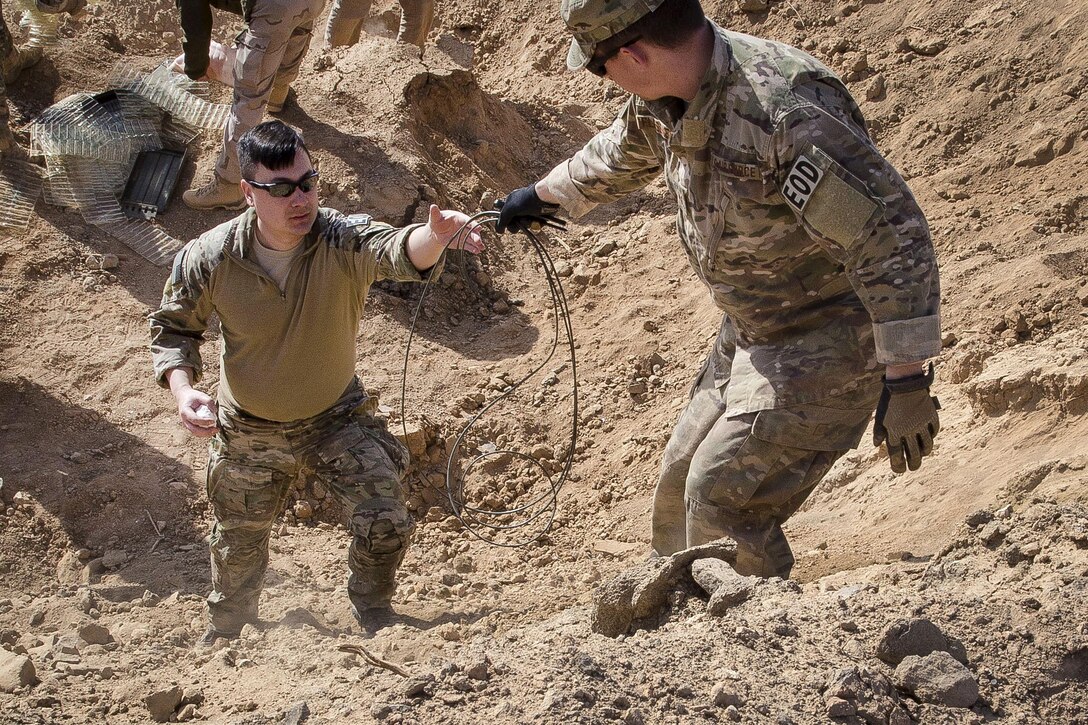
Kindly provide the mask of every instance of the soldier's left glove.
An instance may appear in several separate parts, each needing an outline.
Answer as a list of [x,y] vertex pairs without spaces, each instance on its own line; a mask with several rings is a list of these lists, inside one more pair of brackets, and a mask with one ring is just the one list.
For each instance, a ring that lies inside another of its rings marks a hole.
[[543,202],[536,191],[535,184],[515,190],[503,199],[495,202],[495,207],[500,212],[495,229],[500,233],[516,232],[548,226],[562,230],[566,228],[565,223],[554,215],[560,210],[559,205]]
[[884,379],[884,385],[877,407],[874,426],[874,446],[886,444],[893,472],[898,473],[919,468],[922,458],[932,453],[933,441],[940,428],[938,412],[940,405],[938,399],[929,393],[934,377],[932,364],[927,373],[891,380]]

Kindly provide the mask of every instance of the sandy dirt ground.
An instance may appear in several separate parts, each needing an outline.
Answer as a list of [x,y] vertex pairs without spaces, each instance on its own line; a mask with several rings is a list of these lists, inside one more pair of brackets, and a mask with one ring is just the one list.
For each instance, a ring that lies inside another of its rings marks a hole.
[[[745,12],[732,0],[710,0],[706,12],[725,27],[801,46],[838,71],[858,98],[878,144],[909,180],[930,221],[942,269],[944,349],[936,363],[943,424],[934,455],[919,471],[896,476],[868,441],[842,459],[787,528],[799,561],[792,581],[734,582],[737,600],[724,607],[685,571],[663,583],[647,569],[650,503],[661,452],[720,318],[688,266],[675,235],[675,207],[662,181],[545,239],[569,303],[576,369],[563,345],[549,360],[556,320],[541,264],[524,238],[493,236],[479,264],[454,257],[422,301],[404,381],[405,349],[422,288],[387,284],[373,291],[360,329],[358,372],[414,452],[408,500],[419,525],[394,603],[398,621],[365,639],[347,611],[343,515],[321,487],[301,481],[273,535],[260,625],[209,651],[196,648],[208,585],[205,448],[180,429],[171,399],[151,378],[145,315],[157,306],[166,274],[74,212],[39,202],[29,228],[0,238],[0,720],[15,723],[202,721],[217,723],[991,723],[1088,723],[1088,72],[1088,9],[1082,0],[788,0]],[[323,203],[397,224],[422,219],[430,202],[475,211],[546,172],[610,122],[624,95],[604,80],[565,71],[566,36],[553,0],[452,0],[440,4],[425,58],[394,42],[397,6],[378,0],[359,45],[325,53],[316,38],[282,118],[302,130],[320,166]],[[17,138],[43,109],[72,93],[101,91],[115,63],[146,71],[181,51],[173,3],[104,0],[81,19],[63,21],[59,43],[7,90]],[[465,484],[467,500],[482,507],[525,502],[573,459],[548,534],[524,547],[494,547],[475,538],[451,513],[444,486],[447,456],[468,420],[530,371],[543,368],[488,411],[463,438],[454,468],[487,451],[519,451],[487,458]],[[625,571],[662,595],[615,637],[600,632],[600,601]],[[177,239],[190,239],[231,215],[193,212],[176,201],[156,223]],[[220,137],[209,131],[191,145],[181,183],[202,182],[211,172]],[[239,31],[238,19],[219,13],[214,36],[225,43]],[[214,333],[206,347],[208,390],[217,382]]]

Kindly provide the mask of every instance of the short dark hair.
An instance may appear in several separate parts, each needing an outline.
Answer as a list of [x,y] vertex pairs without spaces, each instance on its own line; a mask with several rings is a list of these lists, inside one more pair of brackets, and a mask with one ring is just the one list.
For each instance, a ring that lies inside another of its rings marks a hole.
[[678,47],[690,39],[692,35],[705,25],[707,20],[699,0],[665,0],[660,6],[611,37],[597,44],[595,55],[603,55],[613,52],[637,39],[641,39],[659,47],[672,48]]
[[237,151],[242,178],[252,178],[257,165],[262,165],[271,170],[277,170],[289,167],[294,161],[297,151],[301,149],[310,155],[300,132],[279,120],[271,120],[259,124],[245,133],[238,142]]

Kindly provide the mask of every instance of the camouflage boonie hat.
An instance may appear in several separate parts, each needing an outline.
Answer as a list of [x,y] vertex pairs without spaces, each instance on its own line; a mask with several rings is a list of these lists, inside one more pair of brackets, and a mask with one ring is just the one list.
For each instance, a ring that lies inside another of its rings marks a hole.
[[561,0],[561,16],[574,35],[567,57],[567,65],[570,70],[583,70],[593,57],[597,44],[617,34],[663,4],[664,0]]

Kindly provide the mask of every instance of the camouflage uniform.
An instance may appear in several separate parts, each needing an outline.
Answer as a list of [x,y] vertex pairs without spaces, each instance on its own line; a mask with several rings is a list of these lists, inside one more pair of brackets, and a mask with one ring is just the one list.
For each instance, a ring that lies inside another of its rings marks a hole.
[[[209,320],[217,313],[222,331],[217,435],[210,445],[207,491],[215,519],[210,541],[213,589],[207,600],[213,629],[232,634],[254,619],[268,557],[268,532],[286,503],[291,484],[302,475],[315,475],[350,512],[349,596],[359,611],[388,603],[394,592],[396,571],[406,551],[414,525],[405,505],[401,482],[408,462],[406,449],[368,410],[367,397],[355,376],[355,343],[359,320],[370,284],[380,279],[421,280],[403,246],[416,225],[398,229],[372,222],[364,215],[348,217],[324,208],[293,263],[283,291],[254,263],[255,213],[250,210],[193,241],[178,254],[159,309],[150,315],[153,361],[158,382],[173,368],[189,367],[199,381],[202,365],[199,348]],[[296,397],[294,387],[303,387],[304,394]]]
[[[372,0],[334,0],[331,8],[325,33],[325,45],[330,46],[352,45],[358,42],[363,24],[369,13]],[[433,21],[434,13],[434,0],[399,0],[401,8],[401,20],[397,39],[401,42],[408,43],[423,48]]]
[[837,76],[814,58],[789,46],[728,31],[712,24],[715,35],[714,57],[696,96],[686,107],[676,99],[648,101],[632,96],[614,123],[546,177],[546,185],[573,217],[641,188],[662,172],[679,205],[677,227],[688,259],[724,315],[720,332],[665,453],[654,506],[653,545],[662,555],[727,534],[737,538],[742,551],[737,565],[744,573],[788,575],[793,561],[781,527],[839,456],[857,445],[880,394],[883,365],[913,363],[939,353],[939,281],[927,224],[909,189],[868,138],[861,112]]
[[237,185],[241,178],[236,146],[243,134],[261,122],[268,106],[281,109],[308,49],[314,23],[323,10],[325,0],[177,0],[184,34],[185,72],[188,77],[198,80],[207,72],[212,20],[211,6],[242,15],[248,26],[236,39],[237,54],[234,67],[233,105],[224,132],[223,146],[216,164],[216,174],[222,181]]
[[395,575],[415,526],[405,506],[401,482],[408,463],[406,448],[389,433],[384,422],[367,413],[366,394],[355,380],[338,402],[326,411],[311,418],[285,423],[263,420],[221,405],[219,421],[220,430],[210,446],[207,492],[215,518],[210,540],[212,591],[208,598],[211,625],[220,632],[237,632],[247,622],[256,621],[258,600],[268,562],[268,540],[271,526],[283,510],[292,484],[302,475],[311,474],[324,483],[332,495],[351,514],[349,526],[353,536],[348,555],[349,595],[361,610],[390,601],[395,589]]

